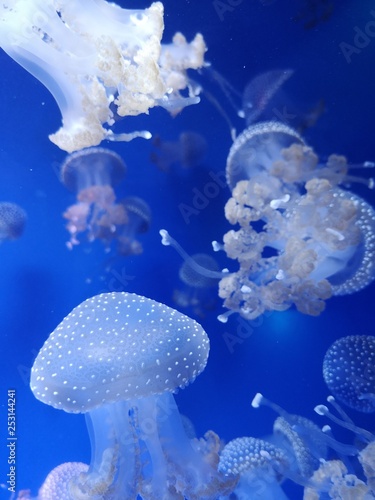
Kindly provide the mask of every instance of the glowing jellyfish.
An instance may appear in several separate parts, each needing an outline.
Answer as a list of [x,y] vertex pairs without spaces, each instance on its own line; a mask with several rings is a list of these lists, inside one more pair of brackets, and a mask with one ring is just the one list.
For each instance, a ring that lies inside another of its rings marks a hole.
[[375,337],[368,335],[353,335],[341,338],[334,342],[325,355],[323,363],[323,373],[324,379],[329,389],[336,398],[349,407],[365,413],[375,412]]
[[161,2],[155,2],[147,9],[128,10],[103,0],[87,0],[82,4],[69,1],[46,0],[6,0],[0,4],[0,46],[15,60],[44,84],[55,98],[62,115],[62,127],[50,137],[51,141],[69,153],[83,148],[97,145],[104,139],[129,141],[136,137],[151,138],[149,131],[139,131],[131,133],[114,134],[110,128],[118,117],[133,116],[148,112],[153,106],[162,106],[174,114],[185,106],[199,102],[199,98],[188,83],[187,70],[200,68],[204,63],[205,44],[202,35],[198,34],[189,44],[180,32],[175,35],[171,44],[161,45],[161,39],[164,27],[163,15],[164,9]]
[[23,233],[27,217],[26,213],[21,207],[14,203],[6,202],[0,202],[0,243],[6,240],[11,240],[18,239]]
[[229,491],[226,479],[217,471],[218,455],[218,440],[208,436],[199,442],[193,442],[187,437],[172,393],[190,383],[205,369],[209,351],[209,339],[200,324],[171,308],[147,298],[129,293],[119,292],[101,294],[85,301],[68,314],[47,340],[35,360],[31,373],[30,386],[37,399],[58,409],[73,413],[86,413],[92,448],[92,457],[89,472],[80,474],[70,486],[77,498],[96,498],[94,494],[100,492],[100,498],[122,499],[128,498],[201,498],[213,499]]
[[123,205],[115,203],[116,197],[112,186],[118,183],[125,177],[126,167],[120,156],[109,150],[102,148],[89,148],[69,155],[62,166],[61,173],[62,182],[68,189],[77,193],[77,203],[69,207],[63,215],[68,221],[67,228],[71,236],[68,247],[79,244],[78,235],[85,231],[89,241],[100,239],[107,244],[114,237],[117,226],[125,224],[128,220],[126,211]]
[[191,131],[181,132],[178,141],[162,141],[158,135],[153,141],[154,145],[159,151],[151,154],[151,161],[156,164],[159,169],[168,172],[173,165],[179,165],[186,169],[194,168],[202,164],[202,162],[207,150],[207,143],[205,139],[201,134]]
[[118,253],[125,256],[132,255],[137,255],[143,252],[143,248],[141,243],[135,238],[140,234],[142,234],[148,231],[151,223],[151,210],[146,201],[138,197],[130,197],[130,196],[120,201],[120,203],[124,208],[127,215],[127,222],[123,225],[119,226],[116,232],[117,248]]

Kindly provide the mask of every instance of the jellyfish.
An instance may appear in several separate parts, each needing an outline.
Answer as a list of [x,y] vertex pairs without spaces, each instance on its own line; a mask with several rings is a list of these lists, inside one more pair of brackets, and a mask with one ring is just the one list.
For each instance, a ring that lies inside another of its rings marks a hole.
[[126,167],[120,156],[108,149],[98,148],[90,148],[76,152],[68,156],[62,166],[61,173],[62,182],[68,189],[77,193],[77,203],[69,207],[63,214],[64,218],[68,220],[67,228],[71,236],[68,246],[70,249],[75,245],[79,244],[78,235],[85,231],[89,241],[99,239],[108,244],[114,237],[117,227],[128,222],[128,218],[124,205],[115,203],[116,197],[112,186],[117,184],[125,177]]
[[279,88],[292,76],[293,72],[292,70],[271,70],[258,75],[247,84],[243,93],[242,102],[243,113],[247,126],[256,121],[266,108],[267,105]]
[[228,257],[239,262],[239,271],[225,275],[219,285],[219,294],[229,312],[234,311],[249,319],[255,318],[267,310],[286,310],[293,304],[303,314],[318,315],[325,309],[325,301],[331,296],[352,293],[363,288],[373,281],[375,274],[375,212],[371,206],[359,197],[341,189],[338,184],[360,180],[348,174],[349,167],[344,157],[331,154],[326,164],[319,164],[318,158],[313,149],[305,145],[302,138],[293,129],[277,122],[258,123],[247,129],[239,136],[229,152],[227,163],[227,182],[233,194],[225,206],[225,216],[231,224],[240,226],[238,230],[231,230],[224,235],[224,244],[215,248],[225,250]]
[[340,402],[353,409],[366,413],[370,413],[375,412],[375,337],[368,335],[350,335],[339,339],[334,342],[326,352],[323,363],[323,376],[329,390]]
[[257,393],[252,402],[253,409],[261,406],[265,406],[269,407],[280,415],[274,422],[273,431],[273,442],[287,453],[291,465],[288,475],[299,479],[296,481],[302,483],[308,479],[319,466],[319,460],[327,457],[327,440],[319,427],[310,420],[298,415],[290,414],[278,405],[265,398],[262,394]]
[[[189,261],[184,261],[179,270],[179,277],[184,286],[179,288],[174,291],[173,296],[175,303],[181,307],[192,307],[195,315],[203,316],[205,310],[213,309],[216,304],[215,297],[218,293],[213,294],[213,290],[217,288],[218,284],[218,278],[207,277],[196,271],[192,268]],[[195,263],[210,271],[219,272],[219,267],[215,259],[210,254],[195,254],[190,257]]]
[[148,112],[155,106],[162,106],[174,114],[188,105],[199,103],[199,98],[188,82],[187,69],[199,69],[204,63],[205,43],[201,34],[197,34],[190,44],[180,32],[174,36],[171,44],[161,45],[161,39],[164,27],[162,2],[154,2],[149,8],[129,10],[104,0],[87,0],[78,4],[69,1],[43,0],[5,0],[0,7],[0,45],[6,53],[45,85],[56,100],[62,115],[62,126],[49,140],[68,153],[98,144],[104,139],[129,141],[136,137],[151,138],[149,131],[114,134],[111,127],[118,117],[133,116]]
[[[310,420],[298,415],[293,415],[259,393],[253,398],[252,405],[255,409],[264,406],[269,407],[280,415],[275,422],[272,443],[285,452],[290,464],[283,474],[296,483],[304,486],[304,499],[315,500],[322,498],[372,498],[374,484],[372,481],[374,477],[374,450],[375,436],[368,431],[357,426],[331,396],[326,398],[341,416],[336,418],[324,405],[318,405],[315,409],[316,413],[327,416],[330,420],[356,434],[364,444],[362,449],[354,445],[342,443],[334,438],[330,426],[324,426],[322,430]],[[364,472],[363,478],[351,473],[359,460]],[[328,448],[336,453],[336,457],[328,459]],[[359,496],[363,493],[371,496]]]
[[[315,407],[315,412],[319,415],[328,417],[334,423],[354,433],[360,440],[361,447],[353,447],[354,451],[349,455],[355,455],[363,470],[363,474],[357,473],[358,475],[351,473],[358,468],[353,468],[351,463],[344,463],[346,453],[340,445],[342,455],[344,455],[343,460],[334,460],[322,461],[319,469],[314,472],[309,485],[305,488],[304,495],[304,500],[313,500],[321,498],[352,498],[364,500],[375,497],[375,435],[367,430],[357,426],[335,400],[333,396],[329,396],[327,400],[338,413],[339,417],[335,415],[324,405],[319,405]],[[329,426],[324,426],[323,430],[328,439],[328,434],[331,430]],[[338,443],[331,437],[329,437],[331,443]],[[326,495],[321,497],[320,494]]]
[[14,240],[19,238],[23,233],[27,217],[26,213],[21,207],[14,203],[8,202],[0,202],[0,243],[6,240]]
[[201,164],[207,150],[207,143],[204,137],[199,133],[191,131],[185,131],[180,134],[177,141],[162,141],[160,137],[156,136],[153,141],[154,146],[158,149],[158,153],[152,153],[151,157],[151,161],[156,164],[159,169],[166,172],[170,171],[173,165],[177,164],[186,169],[195,168]]
[[265,500],[277,500],[287,499],[279,483],[283,477],[283,473],[287,470],[290,465],[288,457],[282,449],[264,440],[251,437],[242,437],[230,441],[223,449],[220,455],[220,460],[218,468],[225,476],[234,477],[238,477],[238,483],[233,493],[238,500],[246,500],[252,498],[261,498]]
[[67,462],[56,467],[49,473],[42,486],[39,490],[37,500],[69,500],[72,498],[70,488],[71,483],[73,484],[80,476],[80,474],[85,474],[88,470],[88,465],[81,462]]
[[132,293],[112,292],[95,296],[83,302],[64,318],[47,340],[37,356],[31,371],[30,385],[35,397],[44,403],[71,413],[85,413],[92,446],[92,457],[89,470],[69,481],[73,498],[106,498],[122,500],[126,498],[194,498],[212,500],[231,491],[234,482],[217,471],[219,440],[211,434],[202,440],[190,440],[187,436],[173,396],[174,392],[192,382],[205,368],[209,351],[209,340],[203,328],[193,320],[171,308],[155,301]]
[[318,157],[312,148],[307,146],[301,135],[293,128],[283,123],[275,121],[268,121],[249,126],[236,138],[228,154],[226,168],[226,176],[228,185],[232,191],[239,181],[252,179],[261,174],[274,177],[282,182],[283,186],[289,190],[303,192],[303,185],[314,177],[325,178],[335,186],[344,183],[358,182],[367,184],[371,188],[375,182],[371,178],[367,180],[358,176],[350,175],[349,170],[361,168],[371,168],[375,164],[368,161],[358,165],[350,165],[344,156],[338,155],[330,155],[326,164],[320,164]]
[[304,141],[297,131],[286,125],[280,122],[262,122],[252,125],[247,128],[237,137],[230,150],[227,159],[226,170],[227,184],[232,191],[239,181],[243,180],[247,180],[262,172],[270,173],[275,161],[282,160],[282,151],[294,144],[305,145]]
[[[369,285],[375,278],[375,211],[369,204],[359,197],[334,185],[326,178],[325,167],[321,168],[324,177],[314,177],[309,167],[304,171],[304,164],[314,160],[310,150],[306,152],[303,147],[293,146],[282,153],[289,158],[291,171],[283,175],[284,165],[277,169],[280,177],[262,171],[249,179],[237,183],[225,207],[225,215],[230,223],[240,227],[228,231],[224,236],[222,245],[214,241],[214,250],[224,250],[227,256],[238,263],[239,269],[231,272],[211,273],[200,265],[196,272],[219,279],[219,295],[228,311],[220,315],[219,320],[226,322],[230,314],[237,313],[247,319],[253,319],[268,311],[283,311],[293,306],[303,314],[318,316],[325,308],[325,301],[333,295],[351,294]],[[185,260],[190,259],[169,235],[163,232],[163,244],[174,246]],[[292,183],[288,176],[310,178],[306,183]]]
[[372,497],[370,488],[359,478],[354,474],[349,473],[347,468],[343,462],[339,460],[330,460],[328,461],[323,461],[317,471],[315,471],[311,478],[311,484],[304,489],[303,500],[319,500],[320,498],[343,499],[348,499],[365,500]]
[[151,210],[146,201],[141,198],[133,196],[129,196],[120,201],[120,203],[124,208],[127,215],[127,222],[117,228],[115,237],[117,242],[117,252],[121,255],[125,256],[132,255],[137,255],[143,252],[142,244],[135,237],[148,231],[151,223]]

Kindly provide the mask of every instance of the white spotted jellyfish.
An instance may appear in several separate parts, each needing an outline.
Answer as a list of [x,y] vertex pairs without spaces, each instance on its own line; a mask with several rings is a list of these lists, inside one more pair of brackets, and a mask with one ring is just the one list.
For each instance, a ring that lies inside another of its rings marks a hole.
[[120,204],[116,203],[116,197],[113,186],[119,183],[124,178],[126,171],[126,165],[118,154],[106,149],[98,147],[93,147],[70,154],[66,159],[61,168],[61,180],[66,187],[77,194],[77,202],[69,207],[63,214],[64,218],[68,220],[67,229],[71,236],[68,246],[70,249],[75,245],[79,244],[78,236],[82,233],[86,233],[87,238],[90,242],[98,238],[107,244],[113,239],[118,226],[126,224],[128,220],[125,208]]
[[0,243],[6,240],[14,240],[19,238],[23,233],[27,217],[26,212],[18,205],[14,203],[8,202],[0,202]]
[[[326,164],[320,164],[317,156],[297,132],[285,124],[276,122],[264,122],[249,127],[236,139],[228,155],[226,171],[227,182],[233,194],[226,204],[225,213],[227,220],[238,228],[228,231],[223,238],[223,245],[216,245],[216,249],[223,249],[228,257],[238,262],[239,270],[224,276],[219,285],[219,296],[224,299],[224,306],[230,311],[220,316],[224,320],[233,312],[237,312],[247,319],[255,318],[267,310],[284,311],[293,305],[303,314],[318,315],[325,309],[325,300],[334,295],[353,293],[365,287],[375,279],[375,211],[370,205],[358,196],[340,188],[339,184],[358,181],[373,187],[374,181],[349,175],[350,166],[343,156],[331,155]],[[367,162],[357,167],[372,167],[373,163]]]
[[366,413],[370,413],[375,412],[375,337],[368,335],[352,335],[340,338],[334,342],[326,352],[323,363],[323,376],[329,390],[340,402],[353,409]]
[[92,458],[88,473],[82,473],[71,481],[72,498],[112,499],[136,498],[138,494],[142,499],[161,498],[214,499],[228,491],[225,478],[217,471],[218,456],[215,464],[209,463],[213,454],[208,445],[194,446],[186,434],[173,396],[174,392],[192,382],[205,368],[209,352],[209,339],[200,325],[188,317],[156,301],[132,293],[115,292],[102,294],[86,300],[74,309],[51,334],[40,351],[32,367],[30,385],[37,399],[58,409],[73,413],[85,413],[92,445]]

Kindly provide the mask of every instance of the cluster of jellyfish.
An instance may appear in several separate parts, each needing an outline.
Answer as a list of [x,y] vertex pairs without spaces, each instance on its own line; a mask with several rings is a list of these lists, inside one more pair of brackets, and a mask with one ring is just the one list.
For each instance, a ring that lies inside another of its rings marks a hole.
[[174,247],[184,259],[185,263],[208,280],[217,279],[220,297],[226,310],[218,319],[225,323],[231,314],[238,313],[246,319],[254,319],[268,311],[283,311],[293,306],[303,314],[318,315],[325,309],[325,301],[334,295],[351,294],[364,288],[375,279],[375,210],[363,199],[349,190],[347,186],[354,182],[364,183],[372,189],[375,180],[353,175],[349,170],[374,167],[374,163],[368,162],[358,165],[350,165],[344,156],[332,154],[325,163],[321,163],[315,151],[307,144],[299,131],[280,121],[257,121],[263,115],[269,101],[286,79],[291,76],[291,71],[272,71],[260,75],[250,82],[243,95],[242,114],[249,126],[235,138],[228,155],[226,165],[226,179],[231,195],[225,206],[225,217],[234,227],[223,236],[223,242],[213,241],[213,251],[225,251],[226,256],[237,264],[237,270],[216,272],[189,256],[165,229],[160,230],[163,245]]
[[[278,413],[271,436],[262,438],[240,437],[225,444],[215,432],[210,430],[201,438],[196,437],[191,423],[187,424],[179,413],[172,393],[190,384],[206,367],[210,346],[207,334],[197,322],[169,307],[148,298],[127,292],[113,292],[98,295],[86,300],[70,312],[51,334],[41,349],[32,367],[30,385],[35,397],[44,403],[68,413],[85,413],[92,448],[91,463],[70,462],[59,465],[48,475],[38,494],[37,500],[101,499],[240,500],[260,498],[267,500],[287,498],[283,490],[283,482],[288,480],[304,486],[304,500],[329,498],[365,500],[375,496],[375,435],[355,424],[337,401],[362,412],[375,412],[375,339],[371,336],[351,336],[340,338],[328,349],[323,362],[323,376],[332,395],[327,398],[338,417],[324,405],[317,405],[315,412],[352,432],[357,438],[356,444],[346,444],[336,440],[330,426],[320,427],[305,417],[291,414],[259,393],[253,398],[252,407],[266,406]],[[19,491],[18,500],[31,500],[30,491]]]
[[[64,412],[85,414],[92,448],[90,464],[67,462],[53,469],[38,492],[37,500],[242,500],[256,498],[267,500],[286,498],[282,481],[292,481],[304,487],[304,499],[345,498],[367,499],[375,497],[375,435],[357,426],[340,405],[367,413],[375,412],[375,342],[372,336],[349,336],[335,341],[323,360],[323,376],[331,394],[328,399],[335,412],[320,404],[314,410],[331,422],[352,432],[357,438],[356,445],[339,442],[327,424],[322,429],[302,416],[294,415],[257,393],[251,406],[266,406],[279,413],[270,438],[240,437],[225,444],[213,430],[199,438],[178,411],[173,394],[193,382],[206,367],[210,346],[206,332],[196,321],[170,307],[143,296],[123,291],[96,295],[74,308],[48,337],[31,369],[30,389],[38,400]],[[160,44],[163,30],[163,5],[156,1],[148,9],[127,10],[102,0],[75,2],[51,0],[4,0],[0,6],[0,47],[46,85],[56,99],[62,114],[62,127],[49,139],[69,154],[61,169],[62,183],[78,197],[64,214],[70,236],[70,249],[85,236],[89,241],[100,240],[107,246],[115,241],[122,255],[139,254],[143,247],[136,238],[150,226],[150,209],[144,200],[133,197],[118,201],[114,188],[126,175],[126,166],[119,155],[98,146],[102,140],[123,141],[152,137],[148,130],[116,135],[111,128],[118,119],[146,113],[154,106],[162,106],[173,115],[186,106],[198,103],[201,90],[187,75],[187,70],[202,68],[205,44],[200,33],[189,44],[181,33],[176,33],[171,44]],[[319,315],[330,296],[351,293],[368,285],[375,276],[375,212],[365,201],[342,186],[353,180],[345,157],[333,155],[322,165],[299,131],[277,121],[258,121],[267,103],[291,72],[272,72],[258,76],[245,90],[243,112],[248,127],[234,140],[227,159],[226,176],[231,195],[225,208],[226,219],[236,227],[213,246],[238,263],[237,271],[219,270],[215,260],[202,253],[189,257],[165,230],[161,231],[163,244],[174,246],[186,260],[179,273],[187,288],[176,297],[178,305],[202,303],[202,290],[219,285],[219,295],[228,311],[219,317],[223,322],[235,311],[250,320],[269,310],[283,311],[294,305],[302,314]],[[165,171],[178,160],[184,167],[198,164],[207,145],[196,136],[186,134],[179,137],[179,147],[155,140],[155,163]],[[22,232],[26,215],[15,204],[0,204],[1,239],[16,239]],[[31,491],[18,491],[18,500],[32,499]],[[211,69],[211,75],[225,88],[224,80]]]

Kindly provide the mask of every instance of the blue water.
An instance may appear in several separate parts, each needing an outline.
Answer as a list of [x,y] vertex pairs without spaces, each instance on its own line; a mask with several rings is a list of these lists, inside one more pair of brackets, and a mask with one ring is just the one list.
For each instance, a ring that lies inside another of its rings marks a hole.
[[[199,214],[192,216],[186,225],[180,210],[181,203],[192,205],[193,188],[202,189],[210,178],[209,173],[223,171],[231,140],[225,121],[207,100],[186,109],[173,120],[163,109],[153,109],[149,115],[117,123],[118,129],[145,128],[167,140],[176,140],[181,131],[192,130],[203,134],[208,143],[208,151],[201,167],[187,172],[177,168],[169,173],[159,171],[150,160],[152,143],[139,139],[127,144],[113,143],[107,145],[123,157],[128,167],[127,177],[117,190],[119,196],[136,195],[148,200],[153,216],[151,230],[141,238],[145,251],[139,256],[117,258],[115,251],[107,253],[100,242],[82,244],[70,251],[65,246],[68,236],[61,213],[75,200],[58,179],[58,169],[66,154],[48,141],[48,135],[60,126],[60,113],[52,97],[42,85],[1,51],[0,56],[0,201],[12,201],[23,207],[29,216],[22,239],[1,244],[0,317],[0,483],[5,483],[6,457],[6,389],[15,388],[17,392],[17,489],[31,489],[34,495],[50,470],[64,461],[90,461],[90,449],[84,418],[50,408],[35,399],[28,386],[29,370],[38,351],[50,333],[71,309],[87,298],[103,291],[129,291],[150,297],[173,307],[173,290],[180,285],[177,273],[182,260],[173,250],[160,244],[159,228],[166,228],[192,253],[211,251],[211,240],[220,240],[229,227],[222,212],[230,190],[222,189]],[[332,153],[344,154],[353,163],[374,159],[375,99],[373,88],[375,36],[348,61],[340,47],[343,42],[353,44],[355,27],[362,28],[373,18],[370,13],[373,1],[335,1],[332,16],[312,29],[304,29],[304,21],[292,20],[308,1],[282,2],[243,1],[219,15],[217,3],[211,1],[167,0],[165,4],[165,41],[169,41],[174,31],[181,30],[189,39],[198,31],[203,32],[208,48],[206,59],[240,91],[253,76],[271,69],[291,68],[296,72],[283,88],[288,101],[303,111],[312,107],[320,98],[325,100],[326,110],[315,126],[306,131],[305,139],[323,159]],[[224,326],[215,319],[222,311],[219,298],[215,309],[199,319],[212,341],[208,366],[195,382],[175,396],[180,410],[191,419],[199,436],[211,428],[227,441],[240,436],[260,437],[271,433],[274,414],[268,409],[253,410],[249,402],[258,390],[292,412],[311,418],[320,426],[327,422],[313,413],[314,406],[325,401],[327,391],[322,376],[322,361],[325,352],[335,339],[350,334],[373,334],[375,283],[355,295],[329,299],[325,313],[316,318],[304,316],[294,310],[272,314],[253,323],[242,341],[229,350],[225,339],[249,325],[234,314]],[[350,412],[356,423],[371,430],[375,428],[373,416]],[[374,192],[354,185],[353,190],[374,205]],[[235,117],[220,91],[214,96],[222,102],[240,130],[241,121]],[[302,498],[302,488],[285,485],[290,498]],[[147,1],[117,1],[123,7],[147,7]],[[222,254],[219,258],[222,267],[235,265]],[[5,491],[0,498],[10,497]]]

